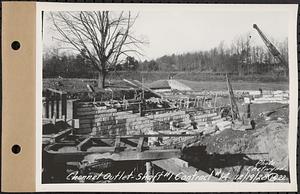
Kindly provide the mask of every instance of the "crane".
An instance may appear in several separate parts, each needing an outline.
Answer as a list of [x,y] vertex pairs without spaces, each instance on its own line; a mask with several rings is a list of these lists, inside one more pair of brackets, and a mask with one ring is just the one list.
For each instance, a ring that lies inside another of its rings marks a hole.
[[270,52],[275,58],[277,60],[284,65],[285,68],[288,69],[288,65],[287,63],[281,54],[278,50],[268,39],[256,24],[253,24],[253,28],[256,29],[260,36]]
[[226,78],[227,86],[229,94],[229,97],[231,109],[232,119],[235,120],[237,119],[240,120],[240,116],[237,104],[235,98],[233,91],[232,86],[228,77],[227,72],[226,74]]

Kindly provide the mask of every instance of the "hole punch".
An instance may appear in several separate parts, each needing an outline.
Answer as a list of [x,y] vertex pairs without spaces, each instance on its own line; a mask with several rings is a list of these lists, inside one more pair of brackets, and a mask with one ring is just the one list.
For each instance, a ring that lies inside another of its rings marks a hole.
[[13,145],[11,149],[14,154],[16,154],[20,153],[21,149],[21,147],[20,146],[16,144],[17,145]]
[[12,49],[14,50],[18,50],[21,46],[20,42],[18,41],[13,41],[11,45]]

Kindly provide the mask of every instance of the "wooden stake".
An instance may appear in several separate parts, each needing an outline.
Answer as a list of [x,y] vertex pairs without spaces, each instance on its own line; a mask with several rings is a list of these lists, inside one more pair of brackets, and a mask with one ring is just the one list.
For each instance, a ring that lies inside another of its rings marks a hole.
[[217,93],[215,94],[214,107],[214,111],[216,111],[216,107],[217,97]]
[[154,181],[152,180],[151,182],[152,172],[152,163],[150,162],[146,162],[146,182],[149,182],[147,183],[152,182]]

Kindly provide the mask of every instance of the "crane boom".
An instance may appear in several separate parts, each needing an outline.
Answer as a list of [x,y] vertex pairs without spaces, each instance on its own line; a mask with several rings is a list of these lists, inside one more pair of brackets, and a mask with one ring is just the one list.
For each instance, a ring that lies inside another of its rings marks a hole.
[[270,52],[275,58],[276,59],[280,62],[288,69],[288,65],[284,59],[281,54],[278,50],[268,39],[256,24],[253,24],[253,28],[256,29],[262,39]]

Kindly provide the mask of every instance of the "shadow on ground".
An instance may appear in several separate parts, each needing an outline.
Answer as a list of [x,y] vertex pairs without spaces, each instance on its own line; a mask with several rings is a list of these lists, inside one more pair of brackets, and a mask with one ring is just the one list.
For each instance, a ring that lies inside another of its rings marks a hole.
[[[213,171],[217,169],[227,169],[223,172],[229,172],[235,175],[233,177],[238,177],[245,176],[248,171],[248,175],[252,173],[256,175],[257,174],[263,175],[268,173],[274,175],[278,176],[285,177],[289,180],[289,172],[284,170],[279,169],[272,165],[268,161],[264,161],[257,159],[252,159],[251,156],[255,155],[256,157],[259,155],[264,155],[268,153],[251,153],[247,154],[241,153],[234,153],[236,154],[229,153],[221,154],[213,153],[211,154],[206,152],[206,146],[195,146],[193,147],[188,147],[183,150],[183,155],[182,159],[188,161],[190,165],[200,170],[204,171],[210,174]],[[264,182],[268,180],[259,180],[256,182]],[[253,170],[249,174],[249,169]],[[236,181],[232,179],[231,181]]]

